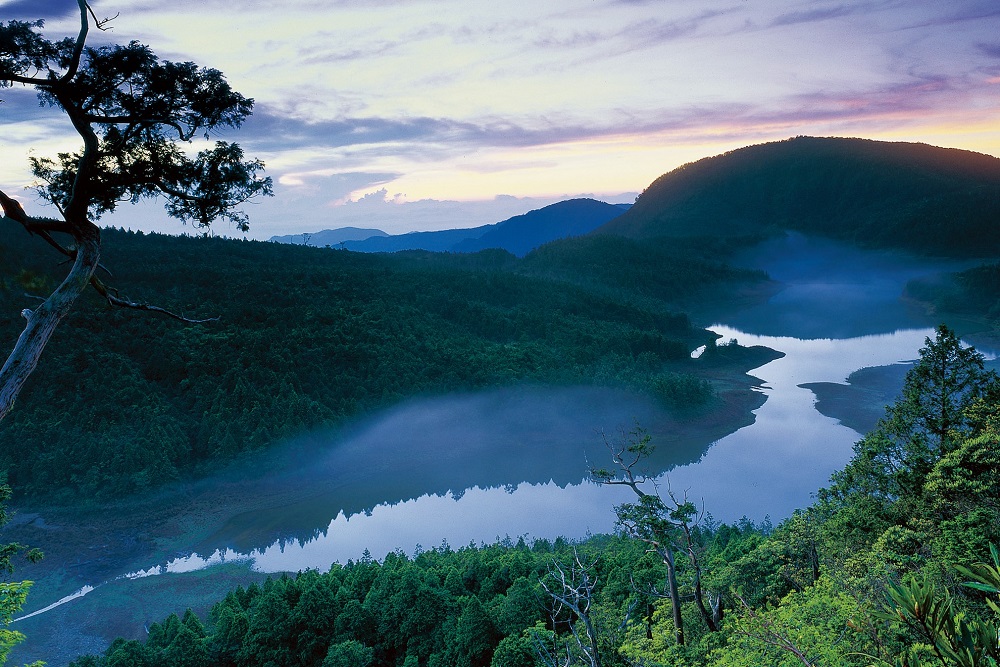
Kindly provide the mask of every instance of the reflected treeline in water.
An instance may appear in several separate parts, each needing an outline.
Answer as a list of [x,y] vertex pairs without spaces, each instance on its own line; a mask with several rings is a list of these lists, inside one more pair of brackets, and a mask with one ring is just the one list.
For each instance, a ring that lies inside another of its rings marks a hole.
[[[586,476],[588,459],[605,455],[599,429],[640,422],[650,429],[661,456],[676,457],[660,487],[684,492],[717,520],[733,522],[744,516],[777,520],[809,502],[810,495],[847,461],[858,433],[815,411],[813,393],[799,386],[810,381],[841,382],[855,369],[914,358],[930,329],[851,339],[768,338],[721,326],[715,328],[724,340],[781,349],[786,355],[752,371],[763,382],[754,423],[707,447],[692,441],[686,450],[672,429],[678,424],[627,392],[606,394],[592,388],[552,390],[537,388],[415,401],[325,440],[302,440],[279,457],[256,459],[251,470],[234,471],[227,479],[214,478],[175,502],[219,506],[217,526],[164,561],[140,563],[121,572],[150,571],[154,574],[226,562],[200,574],[176,575],[216,582],[215,571],[237,561],[265,571],[325,569],[334,561],[398,549],[410,554],[419,546],[489,542],[499,537],[578,537],[613,529],[613,505],[629,499],[621,491],[579,482]],[[119,592],[137,586],[182,605],[205,588],[187,591],[177,577],[153,576],[115,582],[26,622],[25,633],[38,635],[48,617],[76,628],[72,606],[81,604],[116,626],[115,635],[129,622],[115,606]],[[78,578],[55,587],[30,610],[42,608],[94,582]],[[545,477],[542,483],[513,482],[519,475]],[[167,614],[158,606],[151,619]]]
[[685,438],[685,421],[671,414],[648,397],[625,391],[587,387],[552,389],[529,387],[466,395],[417,399],[381,413],[349,429],[301,439],[229,474],[230,484],[257,489],[257,494],[285,496],[285,502],[237,513],[197,547],[203,553],[226,547],[245,552],[280,539],[308,540],[325,531],[334,517],[363,514],[382,504],[394,504],[429,495],[461,497],[467,489],[512,489],[523,483],[578,484],[588,476],[589,462],[602,463],[607,456],[603,433],[613,436],[619,429],[640,422],[672,444],[663,448],[654,463],[660,471],[697,460],[711,444],[711,439],[699,438],[692,424]]
[[[316,488],[316,492],[291,504],[280,504],[238,514],[194,549],[205,566],[225,560],[248,559],[261,571],[275,572],[327,567],[370,551],[377,558],[397,548],[409,552],[421,545],[480,543],[509,535],[550,538],[613,530],[612,505],[629,500],[627,492],[584,483],[588,463],[606,459],[604,437],[619,438],[619,433],[584,428],[585,419],[613,421],[638,405],[631,396],[588,389],[554,391],[537,389],[414,402],[359,427],[333,447],[301,454],[317,443],[301,443],[284,471],[258,482]],[[755,423],[719,440],[708,450],[659,448],[660,486],[686,495],[719,520],[733,522],[743,517],[780,519],[806,503],[832,471],[845,464],[859,433],[814,411],[814,395],[802,380],[843,381],[852,368],[896,363],[912,357],[931,330],[915,330],[843,340],[760,337],[718,325],[719,334],[751,344],[784,348],[788,353],[755,371],[764,378],[767,401],[756,411]],[[671,420],[649,403],[644,414],[656,444]],[[546,475],[545,462],[559,464],[558,479],[539,480]],[[192,559],[185,556],[167,567],[191,567]],[[502,482],[520,475],[530,476],[519,483]],[[419,467],[436,464],[426,477]],[[465,486],[454,486],[459,479],[475,480]]]
[[511,489],[520,485],[553,483],[561,487],[586,481],[591,467],[605,465],[609,454],[606,440],[639,423],[657,440],[658,448],[648,463],[652,476],[699,460],[716,440],[754,421],[751,411],[762,404],[765,396],[751,389],[760,381],[744,372],[782,355],[764,347],[722,346],[694,361],[713,382],[715,399],[701,411],[689,412],[666,408],[655,396],[605,387],[560,387],[524,386],[476,393],[415,399],[333,433],[317,433],[255,458],[201,485],[226,504],[225,496],[274,498],[244,510],[234,507],[231,517],[196,546],[202,554],[232,547],[243,552],[280,539],[307,540],[326,530],[334,517],[359,515],[381,504],[402,502],[429,495],[460,497],[468,489]]

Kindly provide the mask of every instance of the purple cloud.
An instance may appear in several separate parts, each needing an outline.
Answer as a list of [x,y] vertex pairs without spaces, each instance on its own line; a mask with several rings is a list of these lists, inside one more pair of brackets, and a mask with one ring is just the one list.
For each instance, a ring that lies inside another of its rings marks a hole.
[[782,26],[823,21],[857,13],[863,10],[864,6],[858,7],[850,7],[843,5],[833,7],[793,12],[780,15],[771,22],[771,26]]
[[601,121],[592,122],[548,120],[530,124],[497,117],[468,120],[458,120],[444,117],[372,118],[353,117],[313,123],[298,120],[268,109],[259,110],[243,128],[244,140],[256,150],[280,150],[298,147],[352,148],[352,155],[407,155],[422,159],[482,147],[518,148],[602,138],[620,135],[643,135],[740,123],[750,127],[774,124],[788,125],[870,119],[880,116],[898,117],[900,113],[917,113],[938,107],[942,98],[961,96],[966,84],[961,80],[938,75],[911,76],[904,81],[866,89],[815,92],[782,99],[769,104],[732,103],[670,109],[655,114],[637,115],[622,109]]
[[13,19],[26,20],[44,19],[62,17],[72,13],[79,13],[79,7],[76,0],[15,0],[4,4],[0,9],[3,13],[5,20]]
[[917,28],[936,27],[966,22],[976,22],[1000,17],[1000,9],[993,0],[988,0],[984,2],[971,2],[959,7],[948,7],[945,13],[931,20],[907,26],[907,28]]
[[981,52],[990,57],[1000,59],[1000,43],[993,44],[979,43],[977,46]]

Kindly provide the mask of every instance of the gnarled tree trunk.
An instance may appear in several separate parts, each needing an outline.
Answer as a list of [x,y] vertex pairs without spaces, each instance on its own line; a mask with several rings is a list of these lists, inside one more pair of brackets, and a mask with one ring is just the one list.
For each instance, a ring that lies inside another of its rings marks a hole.
[[71,269],[63,281],[48,297],[44,302],[32,310],[26,309],[21,312],[27,322],[14,347],[0,371],[0,421],[10,412],[18,394],[36,366],[46,344],[60,322],[70,311],[77,298],[88,286],[99,264],[100,256],[100,229],[88,220],[75,225],[80,233],[74,235],[76,243],[75,258]]

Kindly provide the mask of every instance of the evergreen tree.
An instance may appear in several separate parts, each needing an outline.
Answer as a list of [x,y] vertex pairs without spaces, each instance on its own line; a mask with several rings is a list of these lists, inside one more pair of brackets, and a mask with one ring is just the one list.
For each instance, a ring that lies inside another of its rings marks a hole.
[[827,495],[866,495],[885,508],[891,504],[903,509],[896,501],[919,497],[926,478],[936,462],[956,448],[957,444],[973,434],[977,425],[971,408],[980,399],[994,400],[1000,396],[1000,382],[994,372],[985,370],[983,355],[971,347],[964,347],[952,330],[941,324],[934,340],[927,338],[917,361],[906,375],[901,396],[886,409],[886,414],[873,431],[855,444],[855,456],[849,465],[833,476],[833,484]]

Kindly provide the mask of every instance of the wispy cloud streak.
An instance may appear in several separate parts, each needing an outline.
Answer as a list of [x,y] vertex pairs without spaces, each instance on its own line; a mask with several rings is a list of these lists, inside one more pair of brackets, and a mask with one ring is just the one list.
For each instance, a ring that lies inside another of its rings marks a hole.
[[[268,0],[172,0],[94,0],[99,15],[121,12],[110,34],[95,35],[95,40],[141,40],[159,54],[220,68],[237,90],[256,99],[255,113],[241,129],[218,138],[240,141],[251,154],[262,156],[279,186],[274,209],[312,211],[334,201],[381,189],[429,201],[489,197],[502,192],[528,196],[581,192],[640,190],[658,175],[685,161],[748,144],[804,133],[902,137],[1000,153],[998,82],[1000,78],[1000,9],[995,0],[669,0],[546,0],[512,0],[490,4],[443,0],[289,0],[277,6]],[[30,148],[47,155],[64,138],[78,140],[53,110],[40,110],[29,90],[0,90],[1,160],[9,174]],[[0,18],[47,16],[46,31],[73,31],[74,0],[0,0]],[[977,128],[947,130],[961,122]]]

